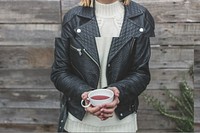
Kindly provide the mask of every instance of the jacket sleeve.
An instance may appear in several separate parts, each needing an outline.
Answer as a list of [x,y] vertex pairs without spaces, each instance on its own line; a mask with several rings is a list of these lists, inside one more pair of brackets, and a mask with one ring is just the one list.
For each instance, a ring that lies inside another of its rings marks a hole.
[[128,98],[132,97],[131,99],[135,97],[138,97],[146,88],[150,81],[149,61],[150,59],[151,52],[150,45],[150,37],[154,37],[155,36],[154,31],[154,22],[152,17],[148,11],[146,11],[145,15],[146,15],[144,20],[145,28],[145,33],[136,38],[136,40],[134,48],[134,57],[129,74],[123,79],[115,83],[109,85],[109,86],[113,86],[118,88],[120,92],[120,98],[119,96],[120,101]]
[[54,62],[52,66],[51,79],[57,89],[65,94],[66,96],[75,97],[80,100],[81,96],[82,93],[86,91],[90,90],[91,87],[85,82],[75,75],[73,74],[70,61],[69,52],[70,38],[71,34],[70,25],[67,25],[69,24],[65,22],[65,18],[64,20],[62,30],[61,38],[56,38],[55,41],[54,61]]

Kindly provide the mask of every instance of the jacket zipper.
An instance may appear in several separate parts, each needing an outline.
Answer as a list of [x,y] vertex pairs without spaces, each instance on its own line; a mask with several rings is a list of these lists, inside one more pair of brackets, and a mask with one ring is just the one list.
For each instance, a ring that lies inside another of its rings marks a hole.
[[[100,71],[100,66],[99,65],[93,58],[86,50],[87,49],[83,49],[83,50],[90,59],[98,66],[98,67]],[[78,52],[81,57],[82,54],[82,49],[74,47],[75,46],[70,45],[71,47],[72,48]]]
[[[101,75],[100,70],[100,66],[99,65],[94,59],[86,50],[87,49],[83,49],[83,50],[88,57],[98,66],[99,72],[98,81],[99,83],[100,73]],[[100,84],[101,84],[101,83],[100,82]]]
[[72,48],[78,52],[81,57],[82,54],[82,50],[79,48],[73,47],[75,46],[70,45],[71,47]]
[[98,67],[100,71],[100,66],[99,65],[93,58],[86,50],[87,49],[83,49],[83,50],[90,59],[91,59]]

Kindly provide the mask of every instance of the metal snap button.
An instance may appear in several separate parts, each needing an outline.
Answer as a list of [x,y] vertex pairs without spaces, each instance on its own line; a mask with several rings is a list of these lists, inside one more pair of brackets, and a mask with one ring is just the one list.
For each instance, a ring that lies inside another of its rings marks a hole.
[[139,30],[141,33],[145,31],[143,30],[145,29],[141,28]]
[[81,29],[77,29],[77,33],[81,33]]

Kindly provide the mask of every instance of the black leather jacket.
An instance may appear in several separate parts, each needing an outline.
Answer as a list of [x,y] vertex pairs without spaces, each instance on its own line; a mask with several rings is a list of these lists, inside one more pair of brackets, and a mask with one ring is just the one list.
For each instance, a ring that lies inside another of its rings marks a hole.
[[[89,91],[96,88],[99,80],[100,70],[99,59],[95,39],[95,37],[100,37],[99,31],[94,11],[94,8],[84,7],[79,6],[72,9],[65,14],[63,21],[61,38],[57,38],[55,42],[55,60],[52,69],[51,78],[56,88],[64,94],[61,103],[61,113],[60,118],[59,131],[62,131],[67,117],[67,111],[68,111],[81,121],[83,119],[85,112],[84,108],[80,105],[81,98],[81,94],[86,91]],[[131,2],[129,6],[125,6],[125,14],[120,36],[113,38],[109,53],[106,71],[106,75],[108,86],[114,86],[118,88],[120,92],[120,102],[115,111],[117,116],[121,119],[134,112],[137,111],[138,105],[138,97],[146,88],[150,80],[149,64],[150,54],[150,42],[149,37],[154,36],[154,21],[148,10],[135,2]]]

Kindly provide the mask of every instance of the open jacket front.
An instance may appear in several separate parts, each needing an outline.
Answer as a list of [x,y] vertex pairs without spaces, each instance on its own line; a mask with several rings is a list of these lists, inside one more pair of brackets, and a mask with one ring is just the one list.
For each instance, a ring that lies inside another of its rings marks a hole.
[[[95,7],[83,7],[79,6],[72,9],[65,14],[63,21],[61,38],[56,38],[55,43],[55,60],[52,69],[51,78],[56,88],[64,94],[61,103],[61,110],[59,131],[62,131],[67,117],[67,111],[68,111],[81,121],[83,119],[85,112],[84,108],[80,105],[81,95],[84,92],[96,89],[98,84],[100,73],[100,67],[98,54],[95,39],[95,37],[101,37],[95,15]],[[146,88],[150,80],[149,64],[150,54],[150,42],[149,37],[154,36],[154,21],[147,9],[132,1],[129,6],[125,6],[125,14],[120,36],[113,38],[109,52],[106,71],[106,75],[108,86],[113,86],[118,88],[120,92],[120,102],[115,111],[120,120],[132,113],[137,111],[138,105],[138,97]]]

